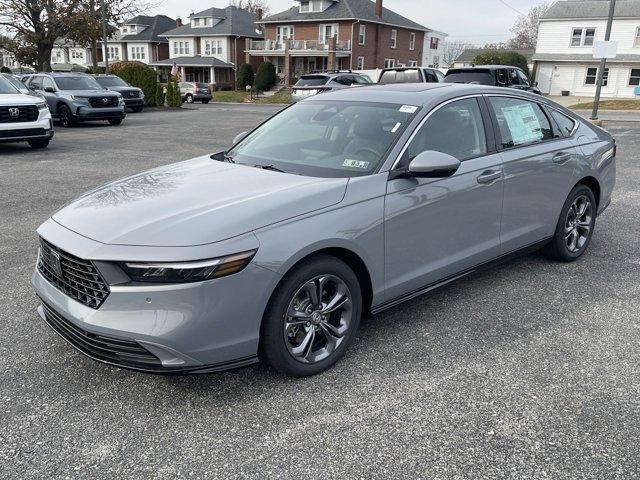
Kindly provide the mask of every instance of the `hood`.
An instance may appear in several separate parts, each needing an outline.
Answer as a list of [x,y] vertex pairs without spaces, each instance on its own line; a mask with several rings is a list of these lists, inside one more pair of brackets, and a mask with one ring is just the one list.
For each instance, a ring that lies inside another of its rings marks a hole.
[[142,92],[141,88],[129,86],[111,86],[106,88],[109,89],[107,90],[118,92],[126,92],[131,91]]
[[171,246],[192,246],[212,243],[231,238],[250,231],[339,203],[344,197],[348,179],[324,179],[286,174],[240,165],[218,162],[207,156],[160,168],[117,181],[87,193],[69,204],[53,216],[54,221],[79,234],[102,243],[120,245]]
[[114,96],[112,91],[106,90],[64,90],[63,92],[67,94],[84,97],[110,97]]
[[26,94],[0,94],[0,105],[33,105],[43,103],[41,98]]

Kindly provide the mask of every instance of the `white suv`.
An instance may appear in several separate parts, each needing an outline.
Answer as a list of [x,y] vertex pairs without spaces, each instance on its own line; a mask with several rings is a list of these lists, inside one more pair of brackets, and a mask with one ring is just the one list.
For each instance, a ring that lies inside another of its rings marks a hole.
[[4,78],[0,77],[0,143],[17,142],[28,142],[31,147],[37,149],[46,148],[54,134],[50,111],[45,100],[38,97],[23,94]]

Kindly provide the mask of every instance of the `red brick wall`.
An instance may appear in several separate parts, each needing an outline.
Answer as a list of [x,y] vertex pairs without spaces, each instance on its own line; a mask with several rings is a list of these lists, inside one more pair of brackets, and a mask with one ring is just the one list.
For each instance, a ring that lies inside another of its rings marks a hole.
[[169,44],[167,43],[162,43],[158,45],[157,46],[157,50],[158,58],[155,60],[161,60],[168,59],[170,55],[169,54]]

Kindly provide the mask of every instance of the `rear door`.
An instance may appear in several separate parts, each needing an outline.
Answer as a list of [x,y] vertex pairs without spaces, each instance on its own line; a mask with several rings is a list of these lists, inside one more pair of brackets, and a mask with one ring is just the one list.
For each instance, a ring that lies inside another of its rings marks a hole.
[[545,108],[532,99],[506,96],[487,96],[494,120],[498,147],[503,160],[504,178],[504,203],[501,229],[502,253],[508,253],[552,237],[562,207],[571,188],[578,157],[580,153],[571,137],[563,136]]
[[500,249],[500,224],[503,196],[501,156],[495,151],[492,127],[482,98],[471,97],[448,103],[431,114],[413,135],[396,168],[403,168],[420,153],[427,150],[434,150],[449,154],[461,160],[461,167],[453,176],[446,178],[393,178],[393,170],[388,183],[385,205],[385,264],[387,298],[392,299],[409,294],[458,274],[498,256]]

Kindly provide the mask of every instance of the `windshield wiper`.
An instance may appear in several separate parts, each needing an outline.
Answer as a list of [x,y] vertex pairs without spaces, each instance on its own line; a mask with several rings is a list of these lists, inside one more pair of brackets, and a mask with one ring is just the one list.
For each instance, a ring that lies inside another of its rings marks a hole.
[[232,155],[226,154],[225,153],[224,157],[223,157],[225,162],[232,163],[236,163]]
[[276,167],[272,164],[268,165],[261,165],[257,164],[259,165],[254,165],[255,168],[259,168],[261,169],[268,170],[281,173],[288,173],[283,170]]

